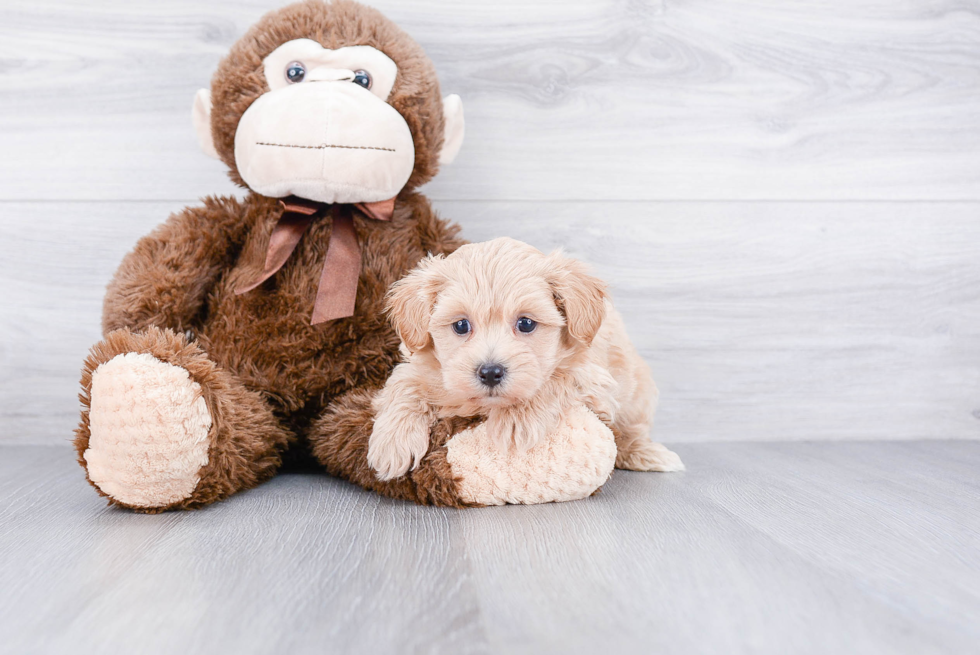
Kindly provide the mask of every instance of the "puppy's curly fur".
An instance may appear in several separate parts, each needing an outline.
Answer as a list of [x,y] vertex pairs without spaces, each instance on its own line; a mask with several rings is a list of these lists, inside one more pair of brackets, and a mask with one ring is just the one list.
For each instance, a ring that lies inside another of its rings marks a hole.
[[[682,471],[683,465],[676,454],[649,439],[657,393],[649,369],[628,339],[620,316],[609,301],[604,282],[589,274],[583,264],[557,253],[546,255],[524,243],[505,238],[463,246],[448,256],[432,255],[394,286],[388,296],[388,310],[403,343],[407,361],[398,365],[374,402],[376,417],[369,443],[368,461],[382,480],[397,478],[417,466],[428,448],[431,425],[440,417],[485,416],[488,433],[495,435],[501,447],[530,448],[540,441],[573,403],[584,403],[610,427],[617,439],[617,467],[645,471]],[[497,375],[490,381],[486,367],[496,367]]]

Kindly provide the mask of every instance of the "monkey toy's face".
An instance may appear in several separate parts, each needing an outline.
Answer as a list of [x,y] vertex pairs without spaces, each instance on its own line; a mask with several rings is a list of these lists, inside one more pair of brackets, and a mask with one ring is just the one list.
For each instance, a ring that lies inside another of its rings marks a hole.
[[382,201],[394,197],[407,182],[414,165],[414,145],[410,129],[400,114],[386,102],[397,77],[397,65],[383,53],[369,46],[353,46],[330,50],[309,39],[298,39],[283,44],[264,59],[264,74],[270,91],[255,101],[241,117],[235,139],[235,157],[240,175],[250,188],[265,196],[280,197],[292,194],[324,202]]
[[[344,1],[332,3],[309,2],[289,7],[310,22],[310,35],[319,34],[318,41],[296,32],[269,52],[256,51],[259,40],[242,39],[251,58],[231,54],[221,66],[241,79],[236,87],[220,83],[222,70],[214,77],[215,111],[208,90],[198,91],[192,115],[203,149],[232,165],[232,177],[259,194],[272,197],[296,196],[327,203],[377,202],[393,198],[412,180],[415,186],[434,174],[437,164],[450,162],[458,150],[463,136],[462,104],[457,96],[426,98],[439,91],[428,60],[421,61],[401,32],[379,30],[340,40],[328,29],[339,22],[337,14],[353,10],[362,17],[373,10]],[[400,63],[381,50],[387,44],[394,53],[408,53]],[[417,150],[433,161],[417,161]],[[376,36],[379,32],[388,36],[388,42]],[[229,113],[235,124],[230,131]],[[418,84],[419,77],[430,84]]]

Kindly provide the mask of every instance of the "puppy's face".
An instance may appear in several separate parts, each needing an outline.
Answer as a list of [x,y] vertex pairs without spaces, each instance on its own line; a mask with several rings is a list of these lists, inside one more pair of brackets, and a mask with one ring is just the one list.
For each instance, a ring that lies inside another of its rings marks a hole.
[[604,283],[585,273],[581,264],[557,254],[547,256],[528,245],[509,239],[499,239],[489,242],[464,246],[445,259],[431,258],[393,287],[389,305],[393,320],[406,346],[413,352],[428,351],[433,355],[441,376],[441,403],[447,405],[475,407],[484,409],[516,405],[534,396],[562,363],[590,342],[604,317]]
[[483,275],[474,275],[451,281],[438,295],[430,320],[429,331],[435,356],[441,366],[445,397],[449,404],[476,403],[484,407],[514,404],[532,397],[552,374],[565,353],[561,332],[565,322],[554,301],[551,288],[542,276],[524,271],[503,272],[501,280],[493,280],[492,266],[482,270]]

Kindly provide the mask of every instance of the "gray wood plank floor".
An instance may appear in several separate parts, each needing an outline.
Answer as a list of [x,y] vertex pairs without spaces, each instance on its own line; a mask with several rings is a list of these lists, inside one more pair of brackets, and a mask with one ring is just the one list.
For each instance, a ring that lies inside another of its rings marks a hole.
[[42,446],[0,447],[0,653],[596,653],[975,653],[980,643],[980,442],[889,442],[685,444],[677,448],[690,468],[685,474],[664,475],[617,472],[600,494],[584,501],[555,505],[450,511],[388,501],[327,476],[292,474],[202,511],[144,516],[106,507],[85,482],[68,449]]

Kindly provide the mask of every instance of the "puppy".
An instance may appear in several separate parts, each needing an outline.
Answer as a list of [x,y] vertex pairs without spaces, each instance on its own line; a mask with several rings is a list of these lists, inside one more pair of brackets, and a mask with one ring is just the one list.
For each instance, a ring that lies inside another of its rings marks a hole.
[[547,256],[527,244],[507,238],[463,246],[449,256],[430,256],[389,290],[387,310],[400,337],[406,362],[398,364],[374,403],[376,416],[367,458],[382,480],[396,478],[416,466],[428,450],[431,426],[437,418],[447,416],[485,416],[488,433],[496,436],[502,447],[531,448],[556,425],[565,407],[584,402],[613,432],[617,443],[617,468],[646,471],[678,471],[684,468],[679,456],[649,438],[657,394],[650,372],[628,339],[620,316],[609,302],[604,283],[588,273],[584,265],[557,252]]

